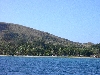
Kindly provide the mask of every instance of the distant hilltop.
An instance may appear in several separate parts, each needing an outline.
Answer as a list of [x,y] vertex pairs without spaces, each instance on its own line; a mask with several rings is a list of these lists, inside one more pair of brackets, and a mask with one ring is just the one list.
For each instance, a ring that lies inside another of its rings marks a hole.
[[[62,38],[58,37],[46,32],[41,31],[27,27],[21,25],[10,23],[8,23],[0,22],[0,40],[3,41],[7,42],[19,40],[23,40],[27,42],[28,40],[28,42],[37,41],[41,41],[39,40],[45,41],[45,43],[59,44],[66,45],[75,44],[74,42],[70,41],[67,39]],[[79,44],[79,43],[75,43],[77,44]]]
[[67,39],[61,38],[59,37],[46,32],[41,31],[27,27],[21,25],[10,23],[0,22],[0,40],[2,41],[9,42],[14,41],[15,43],[17,39],[18,42],[19,40],[23,40],[27,42],[28,40],[28,42],[37,41],[41,41],[41,40],[46,42],[44,43],[51,43],[56,45],[57,44],[65,45],[66,46],[73,45],[78,46],[76,45],[80,46],[84,45],[85,46],[89,46],[94,44],[92,43],[84,43],[84,44],[76,42],[71,41]]

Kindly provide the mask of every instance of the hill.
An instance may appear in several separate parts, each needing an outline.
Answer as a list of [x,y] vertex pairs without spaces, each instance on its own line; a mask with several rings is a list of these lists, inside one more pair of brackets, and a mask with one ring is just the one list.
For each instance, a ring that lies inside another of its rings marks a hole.
[[[91,47],[91,46],[95,44],[92,43],[84,43],[84,44],[76,42],[71,41],[67,39],[62,38],[54,35],[47,32],[40,31],[35,29],[31,28],[16,24],[10,23],[0,22],[0,54],[13,55],[79,55],[83,53],[79,53],[79,51],[84,49],[88,50],[87,48]],[[89,55],[93,54],[91,51],[90,54],[86,54]]]
[[0,22],[0,37],[2,41],[7,41],[7,42],[11,41],[22,40],[30,42],[35,41],[40,41],[41,40],[46,42],[44,43],[51,43],[57,45],[55,44],[67,45],[65,46],[69,45],[73,45],[71,44],[76,45],[78,44],[81,45],[81,43],[77,43],[69,40],[67,39],[61,38],[46,32],[41,31],[27,27],[21,25],[9,23]]

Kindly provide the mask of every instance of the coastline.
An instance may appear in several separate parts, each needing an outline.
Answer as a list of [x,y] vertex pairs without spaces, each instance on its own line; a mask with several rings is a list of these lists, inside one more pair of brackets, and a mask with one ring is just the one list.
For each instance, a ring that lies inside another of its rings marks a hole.
[[0,55],[1,56],[9,56],[7,55]]
[[[11,57],[28,57],[39,58],[43,58],[41,57],[46,58],[95,58],[93,57],[88,57],[82,56],[84,57],[72,56],[34,56],[22,55],[17,55],[19,56],[15,55]],[[12,56],[10,55],[0,55],[0,57],[5,56]]]

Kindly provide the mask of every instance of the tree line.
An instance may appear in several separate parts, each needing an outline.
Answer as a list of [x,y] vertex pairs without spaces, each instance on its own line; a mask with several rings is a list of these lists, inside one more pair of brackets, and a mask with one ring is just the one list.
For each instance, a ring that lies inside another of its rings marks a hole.
[[99,55],[100,53],[100,44],[93,45],[89,47],[79,46],[69,45],[71,46],[65,46],[58,44],[55,45],[51,43],[45,43],[45,41],[41,41],[27,42],[18,41],[17,43],[12,42],[6,43],[8,42],[2,42],[0,45],[0,55],[22,55],[37,56],[53,56],[51,55],[56,56],[82,56],[80,55],[84,56]]

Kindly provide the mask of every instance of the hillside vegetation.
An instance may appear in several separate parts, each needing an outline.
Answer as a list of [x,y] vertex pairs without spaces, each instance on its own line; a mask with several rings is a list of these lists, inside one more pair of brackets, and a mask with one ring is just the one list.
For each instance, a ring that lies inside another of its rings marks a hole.
[[34,29],[20,25],[11,23],[8,23],[0,22],[0,54],[3,55],[25,55],[42,56],[50,56],[52,55],[63,56],[61,55],[66,56],[81,56],[79,55],[87,56],[94,55],[94,54],[99,56],[100,52],[100,44],[96,44],[90,43],[92,42],[81,44],[83,43],[74,42],[67,39],[61,38],[52,34],[45,32]]

